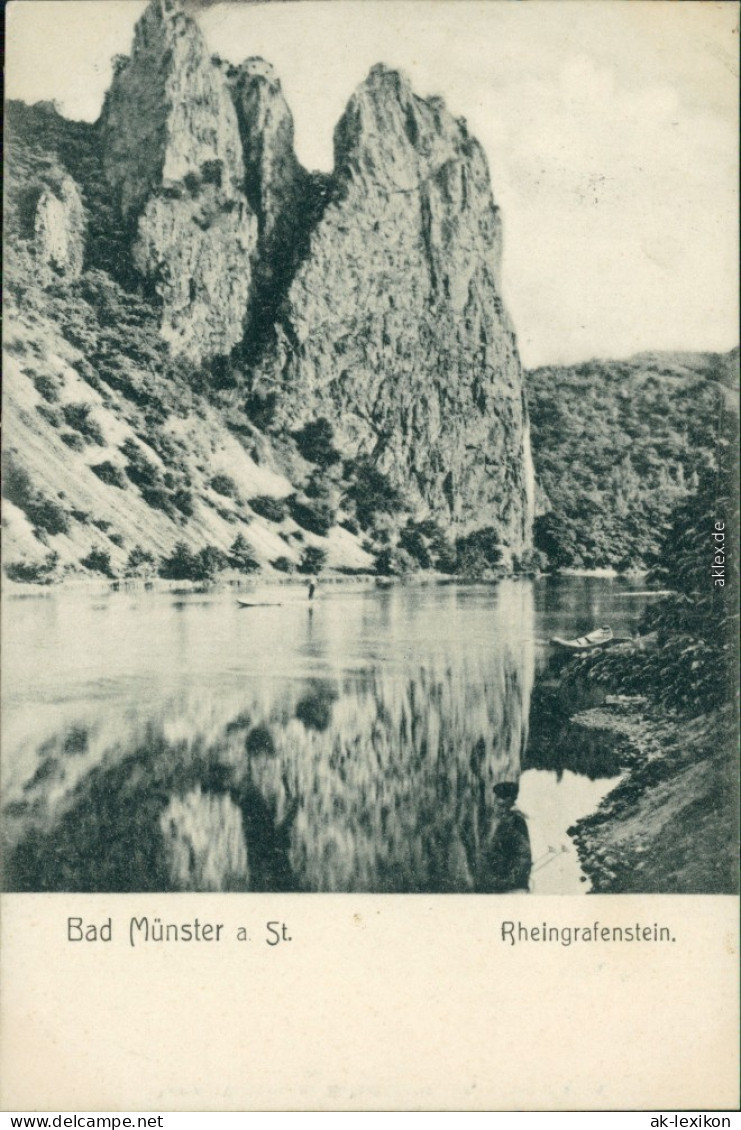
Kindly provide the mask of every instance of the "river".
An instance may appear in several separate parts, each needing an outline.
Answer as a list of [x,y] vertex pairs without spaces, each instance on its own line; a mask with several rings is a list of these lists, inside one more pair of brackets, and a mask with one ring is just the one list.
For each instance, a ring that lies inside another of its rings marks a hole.
[[616,632],[633,633],[648,598],[628,593],[646,586],[621,579],[570,577],[481,584],[400,583],[385,587],[324,582],[312,606],[297,586],[258,590],[253,599],[281,604],[240,609],[233,589],[180,593],[135,588],[99,594],[60,589],[3,599],[3,792],[6,845],[5,889],[73,891],[251,890],[399,892],[502,892],[571,893],[588,889],[566,829],[593,809],[614,784],[617,768],[596,771],[543,757],[527,758],[532,689],[549,661],[551,635],[571,636],[608,621]]

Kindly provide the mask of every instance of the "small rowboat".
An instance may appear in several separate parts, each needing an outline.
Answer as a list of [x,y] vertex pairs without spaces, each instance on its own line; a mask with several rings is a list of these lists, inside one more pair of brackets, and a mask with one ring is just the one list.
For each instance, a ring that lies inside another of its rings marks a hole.
[[237,598],[238,605],[243,608],[287,607],[312,607],[319,603],[315,600],[295,599],[288,599],[285,601],[252,601],[241,598]]
[[550,642],[557,647],[570,651],[585,651],[604,646],[616,642],[611,628],[605,625],[581,637],[569,640],[558,637],[552,638]]
[[249,601],[239,598],[237,598],[238,605],[245,608],[277,607],[282,607],[282,602],[262,601],[264,602]]

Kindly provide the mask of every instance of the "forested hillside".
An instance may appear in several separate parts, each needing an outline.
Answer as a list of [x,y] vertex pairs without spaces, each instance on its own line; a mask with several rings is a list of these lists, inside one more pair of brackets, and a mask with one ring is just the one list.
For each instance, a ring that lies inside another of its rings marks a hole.
[[531,420],[533,453],[538,491],[534,537],[536,548],[547,555],[549,567],[640,569],[656,562],[659,544],[676,505],[695,491],[704,472],[714,472],[735,450],[738,349],[726,354],[698,353],[645,353],[624,361],[592,361],[568,367],[549,366],[530,371],[526,377]]

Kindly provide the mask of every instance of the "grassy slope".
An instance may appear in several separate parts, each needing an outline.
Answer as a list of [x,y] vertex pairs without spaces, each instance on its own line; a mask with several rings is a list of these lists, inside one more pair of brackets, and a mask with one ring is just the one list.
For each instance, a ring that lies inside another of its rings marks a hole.
[[[157,371],[156,359],[145,368],[119,356],[115,388],[109,382],[115,378],[68,341],[52,311],[45,309],[49,296],[38,294],[36,310],[27,298],[23,312],[11,310],[7,321],[4,402],[6,441],[4,450],[6,490],[9,470],[25,474],[36,497],[56,506],[65,529],[55,533],[40,526],[20,506],[4,501],[5,563],[41,561],[51,550],[59,554],[60,566],[78,569],[80,561],[94,547],[109,553],[114,572],[123,572],[130,550],[137,544],[157,557],[167,555],[180,540],[197,550],[210,544],[226,552],[241,533],[262,565],[283,555],[296,562],[304,545],[313,544],[329,549],[329,565],[361,568],[369,559],[349,533],[335,528],[328,539],[301,530],[289,517],[276,524],[254,514],[247,501],[254,496],[286,497],[295,489],[277,468],[268,445],[258,433],[237,434],[228,427],[222,414],[191,388]],[[120,472],[118,485],[104,481],[90,468],[110,464]],[[225,495],[211,485],[218,474],[227,475],[233,485]],[[129,479],[130,451],[138,452],[139,483]],[[88,406],[87,420],[75,428],[66,419],[80,422],[79,405]],[[71,306],[74,298],[65,292],[55,302]],[[97,324],[91,307],[89,321]]]

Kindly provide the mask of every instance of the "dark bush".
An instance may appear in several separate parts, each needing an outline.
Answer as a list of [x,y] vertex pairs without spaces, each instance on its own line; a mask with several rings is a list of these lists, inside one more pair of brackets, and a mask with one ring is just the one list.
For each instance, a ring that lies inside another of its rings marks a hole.
[[184,542],[178,542],[170,556],[161,560],[159,572],[163,578],[178,580],[187,580],[203,582],[212,580],[217,573],[226,568],[229,562],[225,554],[217,548],[209,546],[194,554]]
[[327,559],[327,553],[324,549],[314,546],[306,546],[302,553],[301,559],[298,567],[298,571],[303,574],[319,574],[325,566]]
[[126,487],[126,477],[121,469],[110,461],[105,461],[99,464],[91,465],[90,469],[102,481],[108,485],[114,486],[124,490]]
[[257,726],[248,733],[245,743],[246,752],[250,756],[266,756],[271,757],[275,755],[276,751],[274,742],[270,732],[265,726]]
[[237,493],[237,486],[234,480],[229,476],[221,473],[212,477],[210,484],[211,488],[218,493],[230,498],[234,498]]
[[64,432],[60,434],[60,439],[70,448],[75,451],[80,451],[85,449],[85,441],[82,436],[75,432]]
[[36,412],[51,426],[58,430],[62,425],[62,417],[60,413],[57,409],[48,407],[50,406],[44,404],[36,406]]
[[299,701],[296,708],[296,716],[304,725],[308,729],[312,729],[318,732],[324,732],[328,729],[331,722],[333,705],[337,698],[337,691],[329,684],[322,682],[316,684],[312,691]]
[[275,420],[277,405],[277,395],[272,392],[268,393],[256,392],[248,397],[245,404],[247,415],[257,428],[264,432],[270,428]]
[[377,513],[396,514],[404,503],[401,494],[390,482],[387,476],[376,468],[368,458],[364,457],[353,462],[348,462],[345,467],[345,476],[351,480],[347,492],[347,498],[354,502],[358,522],[363,529],[371,528]]
[[172,505],[178,510],[187,518],[193,517],[194,512],[194,502],[192,492],[186,489],[175,489],[172,494]]
[[105,438],[98,424],[91,416],[91,405],[84,403],[75,403],[62,406],[62,413],[68,426],[76,431],[88,440],[101,446],[105,446]]
[[110,559],[110,553],[104,550],[97,548],[93,548],[88,555],[80,560],[80,564],[84,567],[92,571],[99,572],[109,577],[114,576]]
[[334,512],[327,502],[321,501],[301,501],[293,499],[290,506],[291,514],[297,524],[303,528],[320,536],[326,536],[332,527],[334,519]]
[[280,556],[271,562],[271,565],[280,572],[288,573],[289,574],[295,572],[297,566],[290,559],[284,556]]
[[340,455],[333,445],[333,429],[331,424],[325,417],[321,417],[316,420],[308,423],[293,435],[300,453],[307,461],[312,462],[322,467],[327,467],[339,462]]
[[162,484],[161,476],[157,468],[146,457],[141,449],[129,439],[122,445],[121,450],[127,459],[126,473],[131,481],[138,487],[152,487]]
[[386,547],[377,554],[375,560],[375,572],[382,576],[401,576],[415,571],[418,567],[417,563],[406,551],[399,547],[395,548]]
[[59,555],[55,551],[46,556],[43,562],[19,562],[11,563],[5,566],[5,572],[9,579],[19,583],[46,584],[51,583],[59,563]]
[[272,522],[280,522],[286,517],[287,507],[287,503],[285,499],[266,495],[262,496],[257,496],[249,499],[249,505],[254,512],[260,516]]
[[33,383],[36,390],[48,403],[54,403],[58,401],[59,397],[59,392],[56,382],[50,377],[44,374],[40,374],[33,377]]
[[147,574],[154,571],[155,561],[153,554],[143,549],[140,545],[136,545],[129,553],[126,564],[125,571],[127,575]]
[[501,563],[501,551],[498,532],[492,527],[484,527],[456,540],[457,562],[457,571],[471,577],[480,576],[488,570],[494,569]]
[[401,531],[399,538],[399,546],[403,549],[424,569],[430,569],[433,563],[427,540],[421,530],[410,521],[406,528]]

